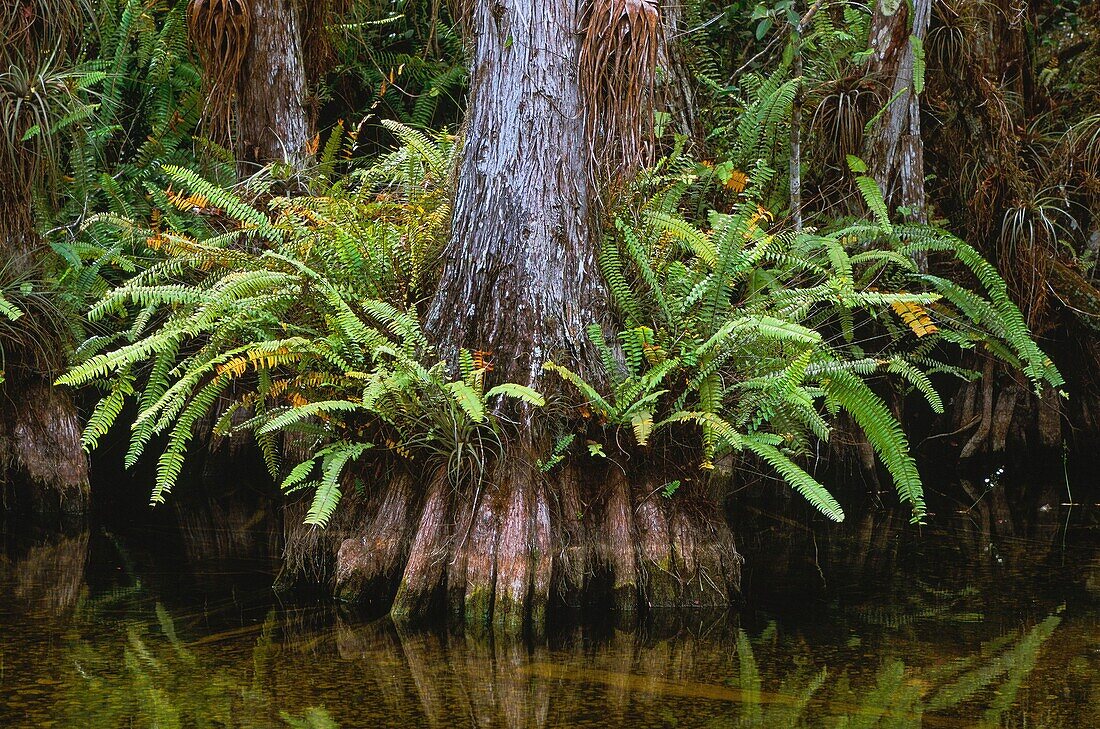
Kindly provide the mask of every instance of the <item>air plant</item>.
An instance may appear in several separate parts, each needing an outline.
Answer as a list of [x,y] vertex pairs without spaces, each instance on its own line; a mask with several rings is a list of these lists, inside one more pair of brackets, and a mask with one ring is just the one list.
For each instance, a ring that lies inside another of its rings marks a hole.
[[1082,167],[1087,175],[1094,177],[1100,177],[1100,113],[1090,115],[1073,125],[1065,136],[1064,145],[1073,161]]
[[933,3],[932,20],[925,45],[928,60],[932,67],[944,73],[957,73],[963,69],[962,65],[975,51],[974,44],[977,33],[976,19],[971,12],[970,4],[962,0],[940,0]]
[[24,256],[18,254],[4,260],[0,268],[0,382],[13,363],[8,361],[8,354],[15,353],[19,368],[30,368],[40,372],[57,372],[63,364],[54,348],[46,344],[55,340],[58,332],[70,331],[65,315],[49,287],[29,273]]
[[71,42],[77,37],[92,14],[85,0],[26,0],[22,2],[5,2],[0,11],[0,95],[0,188],[10,196],[17,190],[28,191],[31,182],[44,163],[56,163],[58,150],[52,132],[57,125],[70,121],[78,107],[75,97],[78,78],[67,66]]
[[843,169],[848,155],[860,155],[863,146],[864,126],[881,102],[873,87],[861,76],[851,75],[824,83],[811,93],[819,99],[811,120],[811,129],[820,134],[824,155],[835,168]]
[[80,85],[80,74],[64,67],[63,60],[57,52],[43,59],[12,59],[25,62],[13,62],[0,75],[0,127],[3,131],[0,137],[0,175],[8,177],[11,184],[22,183],[27,184],[36,177],[36,173],[55,167],[59,156],[58,142],[55,132],[74,121],[84,109],[76,95]]
[[94,17],[89,0],[6,0],[0,8],[0,35],[3,39],[0,49],[0,61],[5,66],[9,65],[17,54],[34,55],[43,50],[59,51],[86,30],[88,21]]
[[1027,313],[1029,325],[1034,326],[1040,321],[1047,299],[1047,283],[1051,265],[1057,254],[1057,244],[1065,241],[1078,226],[1071,213],[1068,200],[1056,190],[1046,189],[1017,201],[1004,212],[998,240],[998,252],[1007,280],[1014,284]]
[[1001,250],[1010,256],[1018,254],[1022,249],[1051,249],[1053,244],[1071,235],[1072,229],[1077,227],[1069,210],[1068,201],[1053,189],[1042,190],[1026,199],[1019,200],[1005,211],[1000,233]]

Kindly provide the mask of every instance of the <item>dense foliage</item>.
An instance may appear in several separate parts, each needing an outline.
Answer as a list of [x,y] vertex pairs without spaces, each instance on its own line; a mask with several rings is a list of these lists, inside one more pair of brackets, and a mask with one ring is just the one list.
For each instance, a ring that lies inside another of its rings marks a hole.
[[[939,382],[976,377],[962,351],[995,357],[1048,395],[1065,384],[1057,368],[1032,339],[1047,293],[1014,263],[1058,258],[1076,283],[1092,275],[1098,109],[1071,107],[1093,81],[1095,20],[1084,7],[1037,8],[1038,47],[1027,49],[1046,101],[1023,136],[999,137],[1013,119],[1013,90],[953,78],[986,51],[977,40],[992,22],[976,2],[936,2],[933,26],[916,60],[920,89],[943,129],[928,156],[945,174],[933,181],[931,211],[891,208],[863,161],[865,136],[891,101],[865,72],[871,15],[862,3],[820,2],[799,42],[801,76],[794,76],[790,33],[806,10],[797,3],[688,3],[681,19],[694,41],[687,57],[696,93],[696,138],[659,110],[655,133],[665,153],[603,212],[600,265],[615,307],[615,325],[595,321],[586,333],[604,363],[601,377],[587,379],[567,361],[547,356],[547,392],[496,380],[488,353],[462,351],[453,362],[432,346],[420,322],[449,232],[451,185],[457,147],[453,132],[465,79],[461,33],[438,3],[318,3],[322,39],[309,48],[312,112],[319,129],[307,165],[292,170],[277,164],[243,180],[231,152],[206,137],[204,71],[188,47],[185,1],[103,0],[78,7],[81,33],[67,39],[73,51],[37,71],[37,88],[58,90],[56,99],[39,96],[27,70],[43,58],[13,58],[0,81],[6,171],[18,167],[32,144],[54,172],[34,189],[37,226],[55,252],[43,274],[67,311],[89,311],[75,326],[74,367],[57,382],[71,386],[97,385],[106,393],[90,413],[83,445],[93,449],[124,414],[132,418],[128,466],[154,443],[163,448],[152,500],[160,503],[177,481],[192,441],[251,433],[284,491],[315,490],[307,522],[324,526],[368,460],[440,462],[455,481],[479,475],[510,438],[512,411],[537,409],[556,438],[540,461],[547,473],[567,459],[666,458],[726,471],[747,457],[766,464],[831,520],[844,518],[840,503],[804,466],[816,443],[829,439],[841,411],[864,432],[917,521],[926,515],[921,480],[889,393],[916,391],[936,413],[946,409]],[[806,227],[788,223],[791,120],[794,106],[804,103]],[[0,331],[15,337],[29,285],[0,280]],[[948,99],[959,84],[984,98]],[[999,153],[986,164],[960,148]]]
[[[309,196],[269,198],[263,209],[182,169],[167,169],[180,189],[169,200],[178,212],[191,212],[207,230],[198,236],[105,216],[88,224],[116,228],[164,257],[99,300],[88,317],[113,333],[90,340],[79,352],[85,361],[60,380],[70,386],[104,381],[109,390],[90,418],[84,444],[93,448],[133,397],[139,405],[126,463],[132,465],[155,434],[169,433],[152,501],[161,502],[182,471],[187,446],[205,422],[215,437],[251,430],[263,448],[275,478],[284,476],[278,447],[290,437],[307,455],[282,478],[283,490],[316,489],[307,522],[325,525],[339,499],[346,467],[380,446],[402,458],[443,459],[456,481],[463,471],[478,472],[498,446],[507,422],[492,405],[495,397],[512,397],[541,408],[544,396],[516,383],[485,387],[491,366],[478,354],[462,351],[457,371],[437,360],[415,312],[447,230],[446,182],[453,142],[387,123],[405,146],[365,167],[339,177],[341,136],[336,132],[320,157]],[[844,512],[831,494],[795,461],[815,440],[829,438],[829,417],[843,408],[865,432],[919,521],[925,512],[921,483],[900,423],[868,383],[889,374],[919,390],[938,413],[944,406],[927,373],[968,374],[949,364],[942,343],[969,347],[984,343],[1041,384],[1061,385],[1059,373],[1033,342],[997,273],[967,244],[931,227],[891,225],[886,218],[843,225],[830,233],[767,231],[768,214],[748,189],[730,213],[710,212],[706,231],[679,216],[680,203],[701,180],[688,159],[665,159],[639,186],[654,192],[634,220],[616,216],[600,257],[623,320],[616,353],[597,323],[588,330],[603,358],[612,390],[603,393],[560,362],[544,365],[577,388],[580,410],[551,415],[567,433],[572,419],[584,422],[588,455],[602,457],[663,442],[665,433],[692,424],[701,427],[701,441],[674,438],[711,470],[715,460],[744,450],[764,460],[826,516],[841,521]],[[912,261],[915,250],[949,253],[968,265],[987,291],[981,295],[940,277],[918,274]],[[569,432],[544,459],[552,467],[564,457],[577,435]],[[872,209],[885,209],[872,182],[864,185]],[[619,428],[632,431],[634,444],[625,447]]]

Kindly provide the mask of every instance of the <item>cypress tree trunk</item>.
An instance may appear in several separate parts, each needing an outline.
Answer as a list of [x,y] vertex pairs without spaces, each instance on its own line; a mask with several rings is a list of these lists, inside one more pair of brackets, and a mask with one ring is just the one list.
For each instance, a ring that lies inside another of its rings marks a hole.
[[[22,316],[14,321],[3,320],[0,338],[3,366],[0,388],[0,489],[6,506],[17,506],[38,513],[82,513],[87,509],[89,493],[87,459],[80,442],[81,422],[69,393],[53,387],[53,380],[64,368],[67,349],[62,332],[63,315],[46,302],[12,297],[12,303],[22,308]],[[41,253],[44,246],[33,228],[28,177],[16,178],[0,172],[0,261],[3,289],[29,284],[41,295]]]
[[[471,95],[454,203],[453,224],[438,292],[428,312],[428,328],[441,352],[453,358],[458,347],[482,351],[494,363],[493,382],[517,382],[553,394],[557,383],[542,376],[542,363],[553,359],[598,382],[601,370],[585,342],[587,325],[610,323],[609,299],[595,259],[600,206],[597,180],[612,178],[605,166],[643,157],[630,146],[649,144],[645,134],[623,128],[638,100],[610,110],[617,123],[601,126],[600,84],[614,83],[605,75],[594,83],[578,78],[582,44],[607,44],[616,63],[629,63],[631,47],[654,48],[654,37],[636,38],[638,30],[655,28],[658,4],[644,0],[581,3],[575,0],[480,0],[466,4],[463,22],[472,46]],[[658,457],[629,469],[593,459],[588,469],[570,461],[547,475],[537,465],[553,445],[544,420],[525,407],[505,414],[517,426],[498,461],[488,463],[482,477],[454,483],[444,467],[417,484],[413,500],[403,495],[408,484],[400,478],[390,486],[401,509],[380,506],[373,524],[406,518],[412,529],[388,528],[401,548],[379,547],[380,532],[364,520],[363,534],[343,541],[336,562],[336,592],[344,599],[363,602],[386,569],[370,554],[400,555],[405,561],[391,614],[402,621],[421,617],[438,599],[469,623],[516,631],[528,622],[541,626],[553,597],[575,604],[597,593],[626,615],[654,605],[727,605],[739,585],[740,559],[719,509],[702,490],[689,489],[672,501],[654,495],[677,468]],[[601,143],[613,150],[610,162],[594,150],[587,114]],[[586,24],[587,13],[600,13],[599,22]]]
[[243,161],[261,164],[276,162],[295,164],[307,157],[306,147],[311,135],[306,106],[306,83],[302,44],[301,10],[296,0],[251,0],[251,30],[238,81],[238,150]]
[[910,210],[913,219],[923,222],[927,220],[924,180],[924,150],[920,126],[920,99],[916,69],[918,48],[926,36],[930,20],[931,0],[914,0],[910,3],[893,0],[879,0],[874,11],[869,41],[873,52],[869,72],[881,82],[888,105],[870,134],[867,143],[867,161],[873,177],[879,184],[890,207],[904,206]]
[[428,316],[429,328],[441,347],[491,351],[496,373],[502,380],[534,385],[541,379],[542,362],[553,358],[577,360],[586,325],[607,320],[607,297],[598,272],[590,226],[593,210],[590,157],[585,140],[577,65],[580,44],[578,3],[574,0],[505,0],[501,2],[476,2],[471,12],[473,46],[471,93],[455,200],[452,232],[439,291]]
[[[580,52],[581,6],[574,0],[475,2],[466,19],[472,41],[471,92],[451,230],[439,292],[428,315],[428,326],[440,348],[451,355],[459,347],[490,352],[497,379],[543,387],[542,364],[551,359],[572,363],[589,377],[597,372],[585,363],[585,326],[609,321],[608,298],[596,265],[592,225],[595,212],[592,159],[586,140],[577,64]],[[515,627],[522,623],[530,604],[545,605],[549,596],[550,524],[542,475],[534,464],[549,446],[547,434],[537,433],[530,408],[516,414],[524,435],[493,470],[489,487],[477,498],[471,495],[467,507],[479,514],[464,547],[466,574],[453,573],[448,588],[454,602],[461,597],[468,619],[484,620],[491,611],[496,621]],[[416,581],[416,559],[411,560],[402,584]]]

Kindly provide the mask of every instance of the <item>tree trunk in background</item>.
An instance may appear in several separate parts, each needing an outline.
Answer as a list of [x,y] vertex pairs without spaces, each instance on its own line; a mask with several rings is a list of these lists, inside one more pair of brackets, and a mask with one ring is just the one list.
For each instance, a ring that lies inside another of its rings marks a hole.
[[301,11],[296,0],[254,0],[251,4],[251,31],[238,82],[238,154],[243,162],[261,165],[271,162],[297,164],[307,156],[306,148],[311,136],[306,106],[306,82],[302,46]]
[[686,61],[691,48],[685,48],[681,41],[688,30],[682,3],[665,3],[663,10],[663,35],[659,48],[658,64],[661,72],[659,95],[676,131],[697,144],[704,140],[696,108],[696,91],[693,77]]
[[[888,106],[872,130],[867,142],[867,161],[872,175],[879,185],[891,210],[900,206],[908,208],[912,219],[922,222],[927,221],[924,179],[924,152],[920,126],[920,101],[915,70],[916,50],[912,37],[923,43],[928,30],[932,0],[914,0],[910,3],[896,0],[879,0],[874,10],[870,34],[870,45],[873,52],[869,72],[881,82]],[[924,269],[927,261],[920,261]]]
[[[0,491],[5,507],[23,508],[39,514],[84,512],[88,505],[89,490],[87,458],[81,443],[82,421],[68,392],[53,387],[53,380],[66,365],[62,315],[42,305],[24,305],[20,298],[5,292],[24,313],[18,320],[2,322],[12,335],[1,334],[0,347],[3,357],[3,381],[0,385]],[[0,261],[5,287],[25,281],[36,282],[41,278],[39,256],[44,246],[33,229],[28,178],[5,180],[0,172]]]

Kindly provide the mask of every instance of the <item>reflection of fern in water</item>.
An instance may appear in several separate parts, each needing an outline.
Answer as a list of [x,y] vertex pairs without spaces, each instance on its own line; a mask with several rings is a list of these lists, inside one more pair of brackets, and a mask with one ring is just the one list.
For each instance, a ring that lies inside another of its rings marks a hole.
[[960,590],[948,590],[936,589],[924,584],[918,584],[916,589],[906,590],[906,598],[849,607],[847,611],[864,624],[894,629],[910,626],[925,621],[934,621],[938,623],[969,623],[983,620],[983,614],[968,604],[979,592],[974,588],[964,588]]
[[[314,729],[333,729],[336,725],[323,708],[310,709],[299,719],[274,709],[268,670],[273,654],[274,614],[269,614],[251,651],[251,658],[222,668],[201,655],[179,637],[174,619],[161,603],[155,605],[155,628],[148,630],[152,616],[141,616],[124,624],[125,637],[120,656],[106,653],[101,642],[75,638],[67,649],[67,656],[78,669],[66,683],[68,693],[59,696],[55,709],[64,726],[144,726],[167,727],[265,726],[284,725]],[[74,619],[75,624],[99,625],[99,599],[88,601]],[[211,641],[209,636],[198,643]]]
[[[737,678],[742,703],[737,716],[724,717],[708,724],[712,727],[842,726],[848,728],[892,727],[917,729],[936,716],[964,710],[969,703],[985,696],[981,725],[998,726],[1011,708],[1022,686],[1036,665],[1039,652],[1061,622],[1060,610],[1030,629],[989,641],[975,654],[924,669],[910,667],[898,660],[886,660],[874,675],[873,684],[856,687],[847,673],[832,675],[826,667],[803,666],[788,674],[780,683],[775,693],[765,693],[752,643],[765,649],[776,628],[772,624],[755,642],[742,630],[738,632],[737,647],[740,667]],[[967,710],[966,717],[974,717],[973,711]]]

